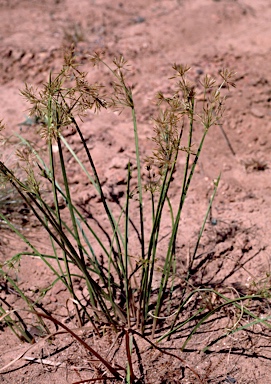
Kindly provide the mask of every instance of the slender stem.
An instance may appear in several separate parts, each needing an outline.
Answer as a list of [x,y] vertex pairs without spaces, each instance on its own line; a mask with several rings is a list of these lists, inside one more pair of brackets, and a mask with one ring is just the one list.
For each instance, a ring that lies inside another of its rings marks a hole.
[[124,238],[125,240],[124,257],[125,255],[124,264],[124,271],[125,285],[126,307],[126,311],[128,327],[130,328],[130,302],[129,293],[130,289],[129,288],[130,284],[129,283],[128,257],[128,253],[129,231],[129,212],[130,190],[130,183],[131,177],[130,162],[128,163],[127,178],[127,187],[126,198],[125,219],[125,234]]
[[141,255],[143,261],[145,257],[145,250],[144,229],[144,224],[143,203],[143,194],[141,176],[141,166],[140,162],[139,143],[138,138],[137,123],[135,110],[133,105],[132,110],[132,114],[134,130],[135,150],[136,150],[137,172],[138,183],[139,199],[139,206],[140,220],[141,242]]

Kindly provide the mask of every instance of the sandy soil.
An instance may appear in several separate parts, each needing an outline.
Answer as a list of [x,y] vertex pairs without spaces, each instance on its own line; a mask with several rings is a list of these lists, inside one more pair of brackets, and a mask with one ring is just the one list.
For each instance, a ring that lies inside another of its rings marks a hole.
[[[271,49],[271,5],[269,0],[136,0],[117,1],[101,0],[48,0],[41,2],[32,0],[0,0],[0,84],[1,88],[0,117],[6,125],[6,136],[17,133],[34,140],[31,126],[25,124],[28,106],[19,93],[26,82],[38,88],[47,80],[49,72],[58,70],[62,62],[63,49],[73,43],[77,57],[93,81],[108,81],[108,76],[91,69],[87,56],[97,50],[105,50],[108,60],[121,53],[131,63],[129,79],[134,88],[135,101],[138,112],[140,147],[143,156],[151,155],[151,144],[146,138],[152,136],[151,116],[155,111],[153,100],[158,91],[166,92],[171,90],[172,63],[186,63],[192,66],[191,75],[194,81],[207,74],[217,77],[220,70],[227,67],[236,72],[236,89],[231,90],[222,129],[214,126],[206,140],[195,178],[188,196],[177,245],[183,261],[194,243],[207,207],[214,179],[222,172],[219,188],[212,210],[213,221],[208,221],[200,250],[207,258],[195,275],[194,286],[222,287],[240,295],[262,286],[269,292],[270,259],[271,189],[270,166],[271,132],[271,73],[270,69]],[[270,372],[271,363],[270,332],[259,324],[221,340],[207,353],[201,352],[204,345],[220,336],[233,320],[230,313],[225,317],[206,324],[188,345],[184,353],[179,351],[183,335],[164,343],[201,374],[205,383],[271,383]],[[131,142],[133,135],[131,119],[128,113],[118,114],[104,112],[98,118],[90,114],[82,124],[82,129],[89,141],[96,164],[103,179],[108,199],[114,207],[114,196],[120,200],[125,190],[123,183],[127,161],[135,158]],[[63,363],[60,367],[28,362],[22,358],[1,373],[0,383],[73,383],[93,377],[94,365],[86,351],[68,336],[62,335],[51,343],[40,341],[25,355]],[[156,350],[148,349],[144,341],[138,339],[143,368],[138,374],[144,383],[199,383],[197,379],[177,360]],[[32,298],[50,282],[50,275],[41,261],[25,257],[21,264],[19,276],[21,288]],[[102,211],[96,196],[70,163],[69,176],[76,202],[98,218]],[[0,367],[4,366],[28,349],[28,345],[22,343],[5,327],[0,327]],[[105,356],[111,346],[118,351],[112,361],[123,365],[124,354],[121,339],[114,342],[116,335],[106,328],[102,340],[86,329],[84,339]],[[66,297],[66,292],[55,286],[42,302],[51,314],[57,314]],[[2,229],[0,258],[1,263],[21,248],[13,235]],[[46,249],[46,243],[22,207],[22,215],[26,216],[25,230]],[[1,283],[0,298],[16,308],[18,298]],[[268,302],[257,303],[256,314],[265,316],[269,314]],[[15,144],[15,139],[2,155],[4,159],[12,159]],[[172,192],[173,201],[177,201],[178,188]],[[73,144],[79,148],[80,144],[75,137]],[[200,138],[196,131],[195,140]]]

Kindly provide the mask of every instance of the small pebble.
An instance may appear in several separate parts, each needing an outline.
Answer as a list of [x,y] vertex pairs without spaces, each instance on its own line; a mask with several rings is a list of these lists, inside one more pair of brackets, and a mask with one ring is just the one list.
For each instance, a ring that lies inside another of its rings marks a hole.
[[253,107],[252,109],[251,107],[251,111],[250,111],[252,115],[258,118],[262,118],[264,117],[264,113],[261,109]]

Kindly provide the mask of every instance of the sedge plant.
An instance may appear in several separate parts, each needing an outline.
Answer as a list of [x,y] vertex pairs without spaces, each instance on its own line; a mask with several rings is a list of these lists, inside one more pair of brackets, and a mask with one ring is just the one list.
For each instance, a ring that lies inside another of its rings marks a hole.
[[[127,81],[127,63],[122,56],[113,60],[113,65],[109,65],[98,52],[91,57],[91,64],[106,67],[112,77],[112,92],[105,92],[101,85],[88,83],[86,74],[78,66],[73,50],[66,55],[63,67],[57,74],[50,74],[48,81],[39,92],[27,84],[22,94],[31,105],[30,115],[35,117],[37,131],[47,147],[47,156],[43,157],[31,142],[20,136],[21,146],[16,155],[26,176],[22,178],[4,163],[0,162],[1,183],[13,188],[43,229],[49,238],[52,251],[46,254],[36,245],[1,212],[0,218],[31,250],[15,255],[12,260],[17,262],[28,256],[41,259],[55,276],[50,288],[59,281],[65,286],[72,302],[78,323],[80,327],[87,319],[98,333],[99,325],[105,322],[117,329],[124,326],[131,328],[132,319],[136,320],[137,328],[143,336],[148,322],[152,320],[152,334],[154,337],[158,320],[165,308],[167,293],[174,291],[174,278],[176,274],[177,238],[184,205],[206,137],[212,127],[219,124],[224,112],[224,89],[233,86],[233,72],[222,69],[220,83],[206,75],[199,85],[203,88],[204,100],[198,103],[194,84],[189,81],[189,66],[173,64],[175,88],[170,96],[159,93],[157,97],[158,115],[153,118],[154,130],[153,138],[154,148],[152,155],[146,159],[141,157],[136,108],[132,88]],[[110,108],[120,110],[128,108],[131,112],[136,160],[138,207],[139,213],[138,232],[140,254],[135,262],[129,244],[131,216],[131,201],[133,194],[131,189],[132,169],[128,161],[126,180],[126,196],[123,209],[116,213],[116,208],[107,199],[90,149],[80,127],[80,122],[89,110],[99,111]],[[75,201],[70,184],[65,157],[68,151],[98,195],[107,219],[111,241],[103,241],[95,228],[84,216]],[[172,227],[167,243],[163,265],[157,268],[157,258],[161,234],[161,221],[168,210]],[[179,156],[185,157],[182,179],[179,188],[178,205],[172,203],[169,191],[174,179]],[[71,126],[76,130],[87,161],[83,161],[63,133],[64,128]],[[74,284],[75,278],[83,279],[88,292],[88,303],[79,299]],[[214,186],[214,192],[200,231],[193,258],[195,258],[206,220],[219,182],[219,177]],[[193,293],[188,293],[191,264],[188,268],[181,300],[184,304]],[[146,231],[146,204],[150,204],[152,230]],[[180,305],[168,335],[180,328],[176,321],[184,305]],[[194,142],[194,131],[200,127],[202,134],[197,146]],[[143,182],[143,164],[148,172],[147,182]],[[154,278],[159,279],[159,289],[154,291]],[[0,266],[3,274],[10,261]],[[228,306],[236,301],[224,299]],[[52,203],[48,203],[48,189],[50,193]],[[62,210],[63,200],[66,210]],[[126,343],[130,347],[128,335]],[[132,366],[129,373],[133,377]],[[101,253],[103,257],[103,266],[100,257]],[[12,323],[6,315],[5,320]]]

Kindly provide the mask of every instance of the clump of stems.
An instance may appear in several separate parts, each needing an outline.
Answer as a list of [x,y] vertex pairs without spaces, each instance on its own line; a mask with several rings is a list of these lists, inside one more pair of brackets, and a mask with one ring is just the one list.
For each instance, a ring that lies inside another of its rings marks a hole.
[[[210,76],[205,76],[201,83],[204,94],[203,103],[198,105],[195,85],[189,81],[189,66],[173,64],[175,88],[171,96],[165,96],[162,92],[157,95],[158,114],[153,119],[153,137],[154,149],[152,155],[145,160],[141,158],[137,119],[132,89],[127,82],[128,65],[122,56],[113,60],[113,66],[108,65],[101,54],[96,54],[90,58],[92,65],[104,65],[112,75],[112,93],[106,92],[100,84],[89,84],[86,73],[79,69],[73,50],[65,57],[64,65],[57,75],[50,74],[48,81],[38,93],[28,84],[21,93],[31,105],[30,115],[37,117],[39,134],[47,146],[48,161],[42,159],[31,143],[23,139],[24,149],[17,151],[18,159],[28,178],[23,181],[1,161],[0,172],[3,182],[11,184],[35,216],[49,236],[52,247],[52,255],[45,255],[34,245],[1,214],[1,219],[5,221],[31,249],[30,255],[41,258],[54,274],[57,281],[61,281],[70,293],[79,324],[83,323],[85,318],[91,321],[96,331],[98,325],[105,321],[117,328],[126,323],[130,329],[132,318],[136,318],[137,327],[144,333],[148,321],[151,315],[153,321],[152,330],[153,336],[169,289],[173,289],[172,282],[176,273],[176,243],[182,210],[206,136],[212,126],[219,124],[224,111],[225,96],[222,96],[222,87],[235,86],[232,81],[233,73],[227,70],[221,72],[222,82],[218,85]],[[137,187],[139,203],[139,230],[140,256],[136,264],[130,256],[133,252],[129,248],[129,230],[131,216],[130,203],[132,194],[130,184],[132,174],[130,162],[127,167],[127,177],[125,206],[117,219],[113,214],[105,195],[91,152],[80,128],[80,122],[89,110],[99,111],[106,108],[111,108],[115,110],[130,109],[134,135],[134,144],[136,155]],[[87,220],[83,217],[72,196],[65,158],[65,149],[70,152],[99,195],[111,229],[111,240],[109,246],[100,239],[99,235]],[[166,257],[160,273],[156,271],[158,245],[160,237],[162,217],[165,211],[165,205],[169,207],[172,227],[165,253]],[[169,192],[179,155],[185,156],[185,163],[182,180],[179,186],[179,201],[177,206],[173,206],[169,196]],[[79,137],[87,158],[87,163],[83,163],[63,135],[63,129],[72,125]],[[83,304],[77,297],[72,277],[78,275],[85,280],[89,296],[89,304]],[[146,232],[144,203],[145,195],[151,203],[152,225],[150,233]],[[49,205],[43,193],[43,184],[50,187],[54,203]],[[97,243],[106,261],[102,268],[98,255],[94,251],[93,242]],[[69,211],[69,220],[65,219],[59,207],[62,198]],[[194,130],[201,130],[202,135],[197,147],[193,140]],[[148,182],[144,185],[142,181],[143,160],[148,173]],[[159,274],[159,285],[158,293],[154,293],[153,284],[155,274]],[[151,312],[151,300],[155,294],[156,305]],[[195,255],[204,226],[204,221],[195,250]]]

